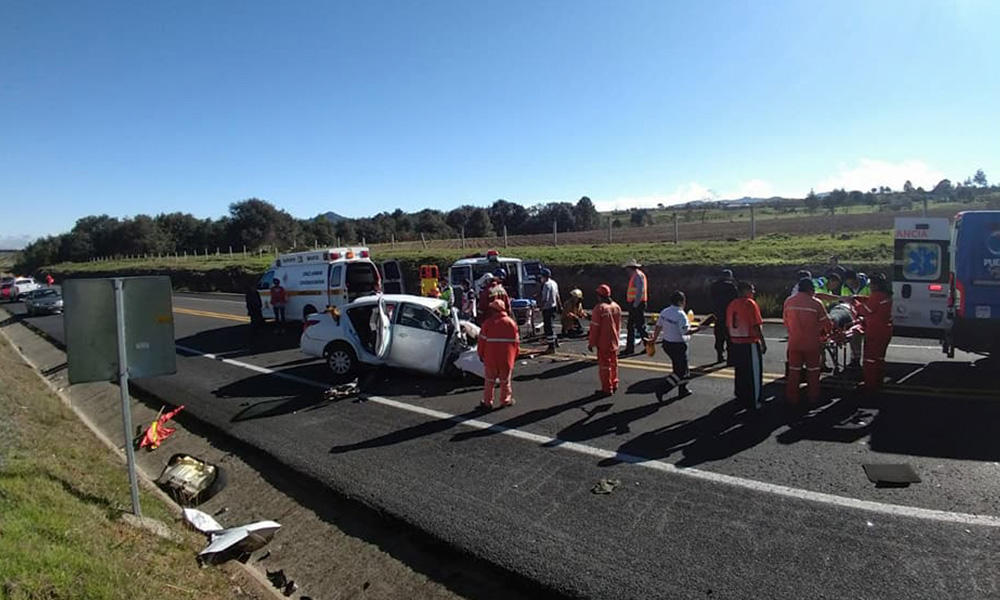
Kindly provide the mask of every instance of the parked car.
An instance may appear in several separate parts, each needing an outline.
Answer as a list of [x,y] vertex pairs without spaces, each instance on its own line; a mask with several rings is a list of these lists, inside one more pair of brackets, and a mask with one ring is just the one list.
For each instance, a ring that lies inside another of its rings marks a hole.
[[0,279],[0,298],[10,299],[14,291],[13,286],[15,279],[14,277],[6,276]]
[[57,290],[50,288],[42,288],[25,294],[24,301],[26,310],[29,315],[46,314],[54,314],[63,312],[63,299],[61,295]]
[[353,379],[364,366],[385,365],[433,375],[447,375],[452,372],[454,359],[468,347],[465,336],[461,335],[456,311],[448,307],[446,302],[439,299],[400,294],[363,297],[341,307],[310,315],[305,319],[299,349],[307,355],[325,358],[335,380],[339,383]]
[[13,302],[22,299],[28,293],[42,288],[43,287],[30,277],[19,277],[14,280],[12,290],[9,297],[9,301]]

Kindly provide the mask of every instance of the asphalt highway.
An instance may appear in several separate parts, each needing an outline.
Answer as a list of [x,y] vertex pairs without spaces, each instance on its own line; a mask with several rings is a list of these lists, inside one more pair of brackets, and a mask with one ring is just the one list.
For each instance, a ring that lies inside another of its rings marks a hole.
[[[249,336],[242,300],[224,295],[176,295],[174,299],[178,374],[134,383],[172,404],[185,404],[189,412],[338,491],[394,515],[455,546],[569,596],[595,598],[994,598],[1000,596],[995,560],[1000,523],[1000,399],[996,371],[966,355],[948,361],[932,341],[896,339],[889,352],[891,382],[884,393],[868,397],[854,392],[851,377],[827,377],[820,406],[792,410],[781,401],[784,348],[782,327],[766,326],[765,391],[773,398],[762,415],[750,415],[732,399],[732,372],[715,364],[710,334],[694,337],[691,359],[698,373],[688,398],[657,403],[652,391],[670,369],[665,356],[637,356],[621,361],[621,390],[612,398],[597,397],[597,367],[581,341],[566,341],[556,356],[525,356],[515,368],[516,406],[484,414],[474,410],[482,390],[475,380],[444,381],[385,369],[364,382],[365,400],[327,401],[322,393],[330,381],[324,364],[298,353],[296,334]],[[877,487],[864,476],[865,463],[908,463],[923,480],[908,487]],[[58,340],[63,338],[60,315],[26,319]],[[593,494],[591,489],[603,478],[620,482],[609,495]]]

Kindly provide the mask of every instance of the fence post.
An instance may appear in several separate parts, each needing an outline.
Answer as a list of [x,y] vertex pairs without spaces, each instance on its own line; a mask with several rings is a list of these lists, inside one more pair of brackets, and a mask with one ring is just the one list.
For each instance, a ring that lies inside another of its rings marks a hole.
[[220,254],[220,250],[218,246],[217,247],[216,252],[216,256],[219,256]]
[[395,242],[396,242],[394,233],[392,233],[391,236],[391,247],[394,251],[395,247]]
[[247,255],[247,248],[245,244],[243,246],[243,254],[245,258]]
[[462,249],[465,249],[466,245],[465,238],[465,230],[464,225],[461,229],[461,245]]
[[232,248],[231,244],[229,247],[229,255],[231,259],[233,254]]
[[925,196],[923,199],[923,215],[922,213],[923,218],[927,218],[928,206],[928,198]]
[[750,239],[755,241],[756,237],[755,216],[755,205],[751,204],[750,207]]
[[318,249],[318,240],[316,239],[314,239],[314,250],[317,249]]
[[677,244],[679,235],[678,220],[678,214],[675,209],[673,213],[674,236],[673,243]]
[[506,224],[504,224],[503,229],[503,236],[504,248],[508,248],[508,232]]
[[365,237],[362,237],[362,240],[361,245],[363,246],[367,246]]
[[424,249],[428,248],[427,247],[425,236],[423,232],[421,232],[421,240],[422,248]]
[[835,226],[835,208],[831,206],[830,213],[830,236],[834,238],[836,229]]
[[558,238],[557,233],[558,235],[557,226],[557,222],[555,219],[553,222],[553,245],[556,246],[558,245]]
[[608,242],[609,244],[613,243],[612,238],[612,223],[613,219],[610,215],[608,218]]

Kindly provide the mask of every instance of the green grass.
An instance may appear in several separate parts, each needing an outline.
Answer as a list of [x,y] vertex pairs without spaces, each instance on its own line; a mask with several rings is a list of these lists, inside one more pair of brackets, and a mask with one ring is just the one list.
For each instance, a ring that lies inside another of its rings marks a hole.
[[[828,235],[794,236],[775,234],[760,237],[755,241],[695,241],[678,243],[654,243],[553,246],[522,246],[509,249],[501,254],[541,260],[550,266],[569,266],[604,264],[619,264],[633,257],[647,264],[717,265],[750,266],[824,264],[832,253],[848,257],[852,264],[889,264],[892,259],[892,240],[890,231],[870,231],[845,234],[832,238]],[[167,274],[174,270],[201,271],[216,269],[238,269],[260,274],[272,260],[274,256],[244,257],[238,255],[231,258],[227,256],[193,257],[176,260],[172,258],[60,264],[46,268],[62,275],[77,273],[83,274],[103,271],[126,272],[130,270],[155,271]],[[379,250],[374,260],[398,259],[413,264],[424,263],[446,265],[471,252],[461,249]]]
[[[194,555],[204,541],[202,536],[172,526],[182,537],[183,543],[166,541],[117,521],[117,517],[131,505],[125,468],[43,384],[19,358],[5,339],[0,338],[0,469],[0,597],[15,599],[43,598],[134,599],[160,599],[164,597],[232,598],[226,575],[223,571],[197,568]],[[167,506],[157,498],[143,492],[142,503],[144,514],[170,524],[174,519]],[[195,591],[194,595],[166,588],[165,583]]]

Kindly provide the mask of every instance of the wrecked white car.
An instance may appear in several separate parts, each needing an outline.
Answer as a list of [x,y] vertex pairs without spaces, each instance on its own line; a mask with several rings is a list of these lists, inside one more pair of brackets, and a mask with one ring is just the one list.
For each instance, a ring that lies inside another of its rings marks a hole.
[[324,357],[337,383],[353,379],[363,367],[384,365],[434,375],[451,375],[454,370],[454,361],[469,345],[467,336],[463,335],[456,311],[449,308],[446,302],[438,299],[407,295],[380,295],[360,298],[346,305],[320,313],[309,315],[304,323],[299,348],[305,355]]

